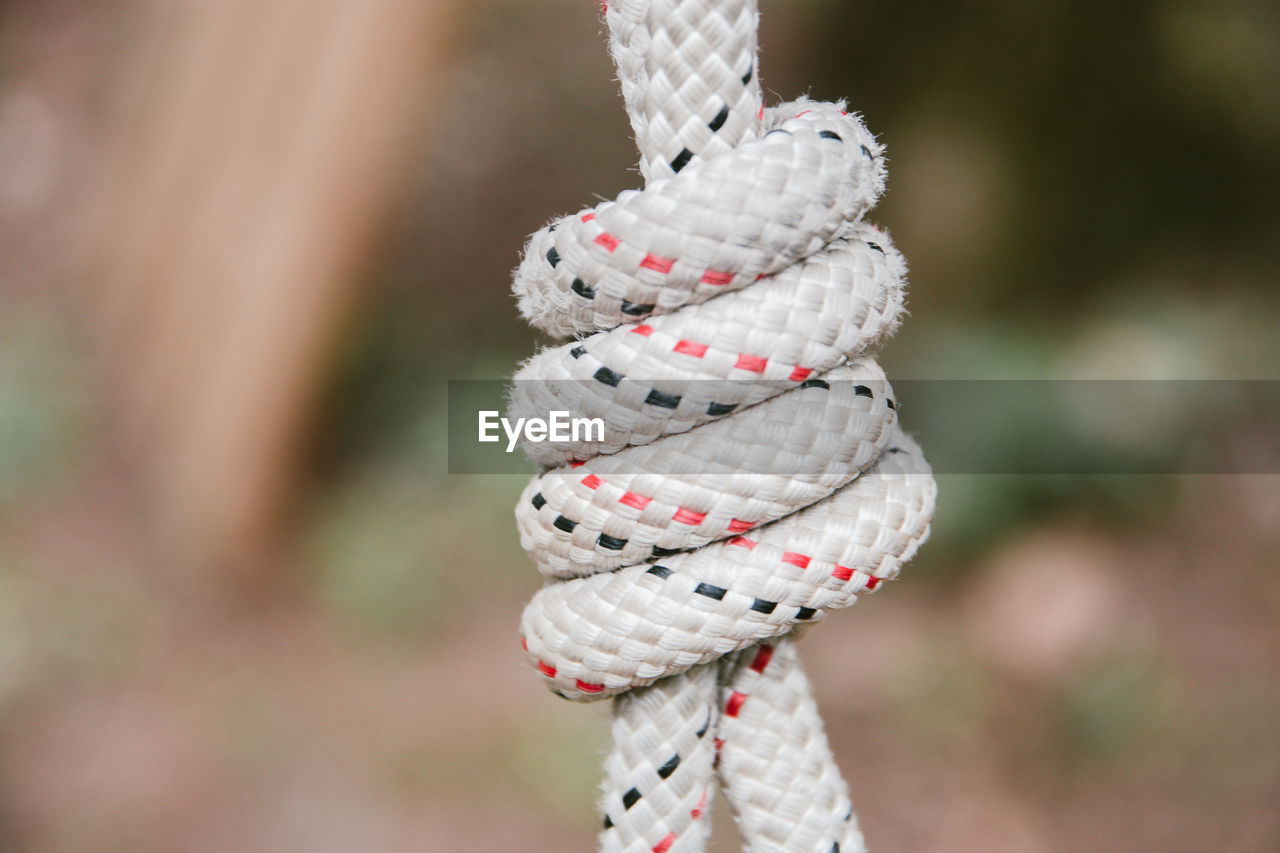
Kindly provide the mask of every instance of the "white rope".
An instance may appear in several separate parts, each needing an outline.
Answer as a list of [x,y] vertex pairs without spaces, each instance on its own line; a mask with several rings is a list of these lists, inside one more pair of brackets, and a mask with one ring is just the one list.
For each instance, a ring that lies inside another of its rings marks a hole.
[[763,110],[755,64],[757,13],[755,0],[621,0],[606,9],[613,51],[647,187],[554,222],[531,237],[514,281],[520,309],[531,323],[553,334],[588,336],[539,353],[518,371],[508,408],[519,417],[561,409],[606,422],[603,439],[523,445],[546,470],[529,484],[516,510],[522,545],[551,581],[532,599],[521,621],[526,651],[553,691],[577,701],[616,696],[612,752],[606,763],[601,844],[606,851],[694,851],[704,849],[709,829],[706,812],[716,772],[748,851],[857,851],[865,847],[796,652],[793,631],[894,577],[927,536],[936,488],[919,448],[900,428],[891,387],[870,353],[896,327],[903,310],[905,265],[886,234],[860,221],[884,189],[882,147],[844,106],[802,100]]

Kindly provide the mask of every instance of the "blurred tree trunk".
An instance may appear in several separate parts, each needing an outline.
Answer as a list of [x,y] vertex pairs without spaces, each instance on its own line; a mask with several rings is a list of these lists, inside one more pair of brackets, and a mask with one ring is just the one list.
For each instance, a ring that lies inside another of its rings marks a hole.
[[93,273],[100,285],[117,429],[129,460],[140,460],[158,538],[186,561],[223,570],[254,566],[271,549],[299,485],[299,462],[339,333],[368,285],[375,251],[424,156],[426,106],[436,92],[452,20],[450,0],[227,0],[187,3],[140,0],[126,71],[110,94],[113,159]]

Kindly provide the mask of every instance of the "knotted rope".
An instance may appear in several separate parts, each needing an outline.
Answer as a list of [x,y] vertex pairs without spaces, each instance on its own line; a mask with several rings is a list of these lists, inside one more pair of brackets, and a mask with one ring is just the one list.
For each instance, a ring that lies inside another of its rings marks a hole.
[[870,353],[896,327],[903,310],[905,264],[886,234],[860,221],[884,189],[882,147],[843,105],[802,100],[765,109],[756,71],[757,10],[755,0],[614,0],[605,15],[647,187],[556,221],[532,236],[514,279],[520,310],[531,323],[553,334],[583,337],[535,355],[517,374],[509,407],[519,415],[562,409],[605,420],[604,437],[566,444],[525,444],[526,452],[545,468],[525,490],[516,511],[523,547],[551,582],[534,597],[521,620],[525,650],[552,690],[575,701],[616,696],[612,752],[605,765],[603,850],[663,853],[704,849],[709,831],[706,809],[716,773],[749,851],[858,851],[865,847],[795,649],[793,632],[894,577],[927,536],[936,488],[919,448],[899,427],[891,388]]

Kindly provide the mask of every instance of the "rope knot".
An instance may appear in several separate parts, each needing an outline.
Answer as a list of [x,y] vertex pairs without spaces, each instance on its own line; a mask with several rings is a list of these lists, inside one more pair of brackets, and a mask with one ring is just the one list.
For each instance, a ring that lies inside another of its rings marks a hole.
[[[508,409],[522,418],[560,410],[603,422],[603,431],[523,448],[544,469],[526,488],[515,511],[523,547],[550,580],[525,609],[521,627],[525,651],[552,691],[576,701],[619,696],[603,840],[609,849],[659,849],[704,835],[684,831],[701,817],[713,760],[743,828],[760,794],[758,774],[741,770],[749,740],[791,740],[832,768],[807,781],[794,767],[769,781],[789,780],[787,796],[805,799],[778,849],[798,849],[794,833],[816,833],[851,851],[862,843],[788,635],[893,578],[927,536],[936,489],[918,445],[900,429],[894,391],[871,354],[902,316],[906,265],[887,234],[861,220],[885,189],[883,148],[844,104],[799,100],[763,110],[755,65],[755,5],[747,0],[624,0],[608,5],[612,46],[648,185],[549,224],[531,237],[513,281],[521,312],[535,327],[577,340],[542,351],[521,367],[512,385]],[[667,799],[645,798],[659,785]]]

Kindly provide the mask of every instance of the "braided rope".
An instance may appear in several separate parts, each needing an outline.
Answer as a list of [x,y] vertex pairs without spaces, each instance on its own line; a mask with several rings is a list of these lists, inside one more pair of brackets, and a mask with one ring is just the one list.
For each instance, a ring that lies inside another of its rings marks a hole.
[[553,334],[586,336],[539,353],[517,372],[509,407],[518,416],[559,409],[605,421],[602,438],[523,447],[545,470],[528,485],[515,511],[523,547],[550,582],[530,601],[522,620],[523,647],[552,690],[575,701],[615,696],[613,750],[605,765],[603,850],[662,853],[705,849],[711,784],[717,774],[748,851],[852,851],[866,849],[797,654],[793,631],[894,577],[927,536],[936,488],[918,445],[899,428],[892,388],[870,354],[895,329],[903,311],[905,264],[886,234],[861,221],[885,187],[882,148],[844,105],[801,100],[765,109],[756,71],[755,0],[616,0],[605,9],[612,47],[647,186],[550,224],[531,237],[513,282],[520,310],[531,323]]

